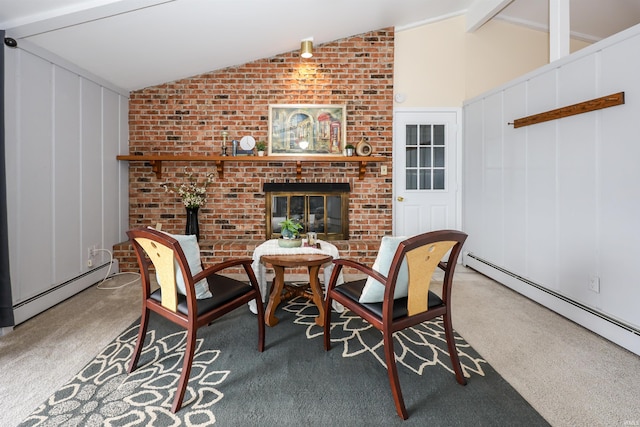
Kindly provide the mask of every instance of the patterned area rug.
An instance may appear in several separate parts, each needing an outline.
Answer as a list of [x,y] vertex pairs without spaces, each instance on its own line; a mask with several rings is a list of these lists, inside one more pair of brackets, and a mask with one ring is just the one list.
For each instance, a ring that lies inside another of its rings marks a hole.
[[138,323],[128,328],[66,385],[56,392],[20,425],[25,426],[219,426],[374,425],[548,425],[526,401],[507,383],[461,337],[455,336],[468,386],[457,385],[450,363],[441,321],[428,322],[395,335],[399,376],[410,419],[404,422],[397,416],[386,373],[381,333],[349,313],[332,313],[332,350],[325,352],[322,345],[322,329],[314,324],[317,309],[304,299],[296,299],[281,305],[277,313],[281,323],[266,330],[266,347],[263,353],[257,352],[257,328],[255,315],[241,308],[199,331],[196,354],[182,409],[175,415],[170,410],[182,363],[186,333],[160,317],[152,316],[138,369],[129,375],[125,372],[135,345]]

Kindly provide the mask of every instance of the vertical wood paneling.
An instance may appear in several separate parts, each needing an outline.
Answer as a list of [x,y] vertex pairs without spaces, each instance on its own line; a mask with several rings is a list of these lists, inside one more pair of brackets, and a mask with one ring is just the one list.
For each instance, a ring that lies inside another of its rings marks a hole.
[[79,79],[77,75],[60,68],[55,69],[53,110],[55,115],[54,126],[54,167],[55,203],[54,254],[56,269],[55,282],[61,282],[75,276],[84,266],[84,258],[77,249],[81,246],[80,225],[81,178],[79,173],[80,155],[80,111],[79,96],[80,92]]
[[[86,79],[82,79],[81,86],[82,119],[81,140],[81,155],[82,197],[81,205],[82,213],[82,244],[84,248],[97,244],[102,246],[103,203],[102,172],[102,95],[100,86]],[[98,223],[101,227],[95,227]]]
[[[599,306],[599,295],[589,290],[588,285],[590,276],[597,275],[596,252],[597,248],[596,233],[596,126],[600,112],[593,112],[569,117],[557,121],[558,138],[557,155],[558,182],[557,189],[558,213],[558,290],[594,307]],[[569,105],[598,97],[596,75],[596,65],[595,56],[589,56],[565,65],[558,70],[558,105]]]
[[492,113],[484,116],[484,143],[483,162],[485,166],[483,179],[484,187],[482,202],[484,206],[483,211],[483,220],[486,228],[493,236],[487,241],[486,252],[499,265],[503,265],[504,218],[503,173],[503,145],[502,130],[504,123],[502,116],[502,93],[497,93],[485,99],[484,108]]
[[463,148],[463,224],[463,230],[474,230],[469,235],[465,245],[465,250],[472,248],[480,253],[484,253],[484,248],[490,238],[489,233],[485,234],[486,229],[483,225],[483,167],[483,133],[484,105],[482,100],[475,103],[465,106],[463,125],[465,142]]
[[[6,137],[8,214],[12,293],[15,306],[60,284],[79,277],[90,269],[87,265],[87,250],[89,245],[98,244],[110,249],[113,244],[122,241],[128,220],[120,214],[127,203],[127,192],[121,193],[124,172],[114,157],[128,144],[126,121],[128,105],[127,97],[108,89],[92,81],[90,76],[83,76],[57,65],[55,57],[46,55],[41,51],[29,52],[24,42],[19,49],[8,49],[6,65]],[[16,321],[21,322],[91,284],[89,276],[70,285],[46,294],[16,310]]]
[[17,227],[17,253],[10,249],[11,253],[18,256],[16,273],[19,277],[17,298],[26,299],[47,289],[54,279],[52,258],[53,242],[52,228],[53,224],[52,135],[52,65],[41,59],[28,53],[22,53],[20,60],[21,70],[19,74],[18,91],[19,102],[18,115],[19,132],[18,161],[21,167],[17,170],[18,176],[18,190],[16,204],[9,203],[9,209],[16,209]]
[[[129,167],[128,162],[117,162],[118,188],[118,192],[119,196],[118,201],[118,233],[115,237],[117,241],[122,242],[127,240],[126,232],[129,228]],[[118,154],[129,153],[129,146],[128,107],[128,98],[119,96],[119,131]],[[105,159],[108,163],[109,159]]]
[[522,85],[505,90],[503,99],[504,105],[503,126],[505,143],[503,149],[504,166],[503,170],[504,186],[504,237],[502,246],[504,250],[504,265],[514,266],[518,271],[526,271],[527,247],[526,243],[527,227],[527,216],[526,161],[527,147],[526,132],[521,132],[504,125],[508,120],[504,115],[509,114],[514,114],[518,117],[526,115],[526,87]]
[[[629,53],[640,51],[640,33],[622,38],[586,53],[575,55],[530,75],[517,82],[495,90],[465,104],[465,181],[463,211],[466,231],[470,234],[465,249],[508,270],[629,324],[640,327],[640,312],[637,308],[640,294],[635,267],[640,256],[640,228],[637,224],[640,213],[640,169],[637,165],[640,154],[640,80],[640,57]],[[621,91],[625,92],[625,104],[607,109],[586,113],[516,129],[506,125],[508,121]],[[557,303],[561,312],[628,348],[633,346],[586,315],[574,317]],[[503,118],[502,148],[499,152],[492,124]],[[600,278],[600,293],[589,290],[590,277]],[[504,195],[504,204],[487,208],[501,189]],[[503,93],[505,118],[494,100]],[[501,245],[506,253],[503,259],[492,249],[493,245]],[[476,135],[483,126],[489,129],[480,140]],[[504,234],[495,220],[496,217],[504,219]],[[500,164],[501,177],[493,170]]]
[[[6,178],[8,235],[10,255],[10,267],[12,272],[17,272],[20,257],[18,241],[18,226],[19,208],[18,204],[19,190],[19,169],[20,148],[17,142],[19,138],[19,123],[18,119],[20,102],[19,77],[20,51],[15,49],[5,49],[5,80],[4,84],[5,88],[5,156]],[[14,301],[20,298],[20,288],[12,275],[11,279],[12,297]]]
[[[527,258],[527,270],[525,276],[539,283],[543,283],[553,289],[557,289],[556,275],[557,269],[557,255],[556,238],[557,234],[556,217],[557,202],[556,197],[557,174],[556,163],[556,122],[548,122],[524,128],[527,136]],[[551,105],[555,105],[556,93],[556,82],[554,72],[530,79],[527,89],[527,112],[536,112]]]
[[625,90],[625,105],[604,110],[600,114],[599,138],[597,142],[598,164],[597,212],[598,224],[598,264],[601,281],[601,302],[603,309],[640,326],[640,311],[638,307],[640,296],[636,267],[640,258],[640,227],[638,223],[640,216],[640,168],[637,163],[640,158],[640,144],[638,140],[640,132],[640,57],[636,54],[640,49],[640,34],[600,53],[600,75],[599,82],[602,92]]
[[[119,96],[110,90],[103,88],[102,93],[103,102],[102,121],[103,132],[102,153],[101,158],[104,170],[102,178],[103,196],[102,204],[103,208],[103,234],[101,240],[102,246],[111,249],[114,244],[119,243],[119,218],[119,203],[107,202],[108,201],[118,200],[119,180],[118,174],[119,170],[118,164],[110,161],[115,158],[119,151],[120,123]],[[98,255],[105,261],[108,261],[108,254],[103,252]]]

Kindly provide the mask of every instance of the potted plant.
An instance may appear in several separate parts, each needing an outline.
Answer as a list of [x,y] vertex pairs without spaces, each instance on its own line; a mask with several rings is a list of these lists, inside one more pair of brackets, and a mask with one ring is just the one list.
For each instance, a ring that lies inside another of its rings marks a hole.
[[355,147],[351,144],[347,144],[345,147],[345,150],[346,156],[353,156],[354,154]]
[[264,156],[265,151],[266,147],[266,143],[262,141],[260,141],[256,143],[256,147],[258,154],[258,156]]
[[281,229],[281,237],[278,241],[279,246],[284,247],[298,247],[302,245],[302,240],[300,237],[300,230],[304,227],[298,221],[290,218],[288,218],[280,223]]

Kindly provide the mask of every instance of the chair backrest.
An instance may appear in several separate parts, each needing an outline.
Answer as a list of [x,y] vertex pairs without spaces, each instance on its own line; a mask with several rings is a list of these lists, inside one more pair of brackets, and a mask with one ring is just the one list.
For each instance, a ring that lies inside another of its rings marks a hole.
[[[126,231],[133,245],[141,271],[144,299],[148,298],[150,294],[149,267],[153,263],[161,290],[161,305],[174,313],[177,312],[178,300],[178,290],[176,278],[176,261],[184,276],[185,284],[191,283],[190,271],[188,263],[179,242],[167,234],[149,228]],[[186,286],[187,294],[187,300],[191,300],[192,286]]]
[[428,295],[432,278],[436,268],[441,267],[444,271],[442,295],[442,300],[447,303],[450,295],[454,270],[457,260],[468,234],[455,230],[439,230],[414,236],[400,243],[397,249],[389,271],[389,282],[394,284],[385,288],[385,300],[392,300],[396,285],[396,279],[399,273],[402,262],[406,257],[408,269],[407,304],[408,315],[410,316],[428,311]]

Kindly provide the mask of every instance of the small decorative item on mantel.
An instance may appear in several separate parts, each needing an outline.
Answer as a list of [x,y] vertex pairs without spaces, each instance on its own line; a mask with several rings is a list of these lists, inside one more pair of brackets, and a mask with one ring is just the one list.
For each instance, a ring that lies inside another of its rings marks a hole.
[[368,156],[372,154],[372,147],[367,141],[366,137],[362,137],[360,141],[356,146],[355,150],[357,155],[360,156]]
[[198,214],[199,208],[205,204],[206,198],[206,190],[208,186],[213,180],[213,174],[208,174],[204,182],[200,184],[192,172],[187,172],[185,167],[185,174],[189,182],[184,183],[179,186],[170,186],[167,184],[162,184],[166,191],[171,193],[178,194],[181,198],[186,210],[186,221],[185,234],[190,235],[196,235],[197,240],[199,240],[199,231]]
[[221,156],[227,156],[227,148],[226,144],[228,135],[229,135],[228,131],[224,130],[223,130],[221,134],[223,138],[223,145],[221,151]]
[[345,147],[345,152],[346,156],[350,157],[354,155],[355,147],[351,144],[347,144]]
[[267,146],[265,142],[261,141],[258,141],[256,144],[256,148],[258,156],[264,156],[265,151]]
[[300,223],[292,219],[288,218],[280,223],[281,229],[281,236],[278,240],[278,244],[280,247],[289,248],[300,247],[302,244],[302,240],[300,237],[299,232],[303,227]]

